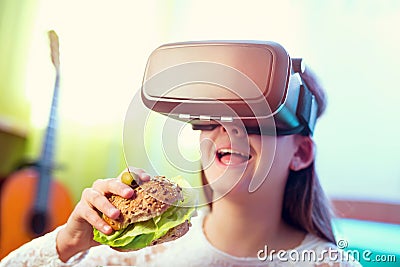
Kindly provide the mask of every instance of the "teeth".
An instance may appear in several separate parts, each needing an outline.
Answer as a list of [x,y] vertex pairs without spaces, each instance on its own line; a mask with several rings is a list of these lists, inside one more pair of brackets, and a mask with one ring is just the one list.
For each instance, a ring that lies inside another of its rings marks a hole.
[[219,149],[217,152],[220,157],[221,157],[226,154],[236,154],[248,159],[252,158],[251,157],[251,155],[249,155],[236,151],[235,151],[231,149]]

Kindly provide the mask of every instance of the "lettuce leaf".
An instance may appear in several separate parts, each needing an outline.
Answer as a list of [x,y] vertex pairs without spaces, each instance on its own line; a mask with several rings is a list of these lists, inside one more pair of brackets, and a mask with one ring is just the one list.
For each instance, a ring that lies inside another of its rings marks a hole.
[[190,188],[190,184],[181,177],[176,177],[171,179],[183,188],[184,200],[181,202],[171,206],[161,215],[146,221],[132,224],[125,229],[119,230],[110,235],[106,235],[102,233],[95,228],[93,228],[94,240],[102,244],[123,249],[138,249],[143,248],[151,244],[151,242],[163,236],[171,229],[187,221],[190,222],[191,217],[195,214],[195,204],[197,199],[193,192],[189,192]]

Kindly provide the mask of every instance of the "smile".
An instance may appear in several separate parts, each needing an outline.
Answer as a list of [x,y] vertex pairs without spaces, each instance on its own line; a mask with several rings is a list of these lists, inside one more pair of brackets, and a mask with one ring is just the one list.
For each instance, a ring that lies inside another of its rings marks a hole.
[[216,156],[221,163],[225,165],[238,165],[247,162],[253,157],[249,154],[245,154],[231,149],[224,148],[222,149],[218,149],[216,153]]

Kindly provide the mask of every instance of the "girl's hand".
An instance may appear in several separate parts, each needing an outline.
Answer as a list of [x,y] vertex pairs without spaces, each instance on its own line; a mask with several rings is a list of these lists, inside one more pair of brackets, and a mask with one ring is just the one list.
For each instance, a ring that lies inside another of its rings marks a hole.
[[[84,189],[80,200],[75,207],[68,220],[65,227],[58,233],[56,240],[56,245],[60,259],[64,262],[77,253],[88,249],[100,244],[93,240],[93,226],[105,234],[111,234],[114,230],[100,217],[99,212],[106,214],[109,217],[114,219],[118,218],[120,211],[109,202],[106,195],[110,193],[119,195],[125,198],[130,198],[134,192],[131,187],[121,182],[120,176],[128,170],[126,169],[116,178],[102,179],[96,180],[93,184],[91,188]],[[129,170],[136,174],[143,181],[149,180],[150,176],[144,170],[130,167]]]

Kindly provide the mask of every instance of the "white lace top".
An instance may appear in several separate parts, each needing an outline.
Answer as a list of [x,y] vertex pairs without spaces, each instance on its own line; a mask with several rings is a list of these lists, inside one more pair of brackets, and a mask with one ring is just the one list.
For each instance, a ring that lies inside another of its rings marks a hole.
[[103,266],[217,266],[225,266],[229,267],[240,266],[312,266],[362,266],[350,259],[333,245],[312,235],[307,235],[301,244],[293,250],[274,253],[263,248],[255,252],[253,258],[241,258],[232,256],[217,249],[208,241],[202,230],[202,225],[205,213],[200,211],[197,217],[192,218],[192,226],[186,235],[174,241],[132,252],[118,252],[104,245],[94,247],[87,251],[77,254],[66,263],[60,262],[56,249],[56,235],[62,226],[52,232],[31,241],[11,253],[0,262],[0,267],[23,266],[74,266],[78,267]]

